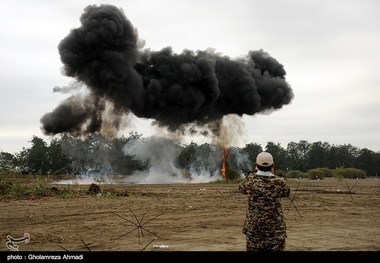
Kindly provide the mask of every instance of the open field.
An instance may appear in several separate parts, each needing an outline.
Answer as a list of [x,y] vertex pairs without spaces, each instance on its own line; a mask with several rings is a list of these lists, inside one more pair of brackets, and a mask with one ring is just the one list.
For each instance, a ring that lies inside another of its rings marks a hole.
[[[170,184],[148,185],[144,184],[118,185],[101,185],[102,195],[87,195],[79,194],[52,196],[0,199],[0,251],[8,251],[6,244],[8,235],[18,239],[25,233],[30,233],[30,242],[18,244],[20,251],[183,251],[245,251],[245,237],[241,232],[247,205],[247,197],[239,193],[237,184],[206,183],[204,184]],[[319,181],[288,179],[291,190],[291,197],[282,200],[288,235],[286,251],[380,251],[380,179],[375,178],[354,180],[350,179],[337,180],[332,178]],[[59,191],[63,191],[67,185],[54,185]],[[88,189],[88,185],[77,185],[72,187]]]

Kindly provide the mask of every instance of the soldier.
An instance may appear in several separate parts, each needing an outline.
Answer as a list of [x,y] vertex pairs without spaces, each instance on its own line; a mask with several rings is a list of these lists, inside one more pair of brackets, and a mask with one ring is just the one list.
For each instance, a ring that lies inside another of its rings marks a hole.
[[281,197],[288,197],[290,193],[290,189],[284,177],[280,177],[274,174],[274,163],[272,155],[267,152],[262,152],[257,155],[256,162],[256,170],[248,175],[239,185],[239,191],[248,196],[248,207],[246,213],[246,217],[242,232],[246,235],[246,251],[282,251],[285,247],[285,240],[287,236],[286,231],[286,225],[283,217],[281,205]]

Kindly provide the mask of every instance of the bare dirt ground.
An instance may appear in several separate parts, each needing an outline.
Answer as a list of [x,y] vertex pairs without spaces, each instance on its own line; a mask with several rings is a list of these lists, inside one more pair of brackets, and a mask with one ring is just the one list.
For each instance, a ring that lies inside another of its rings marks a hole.
[[[237,184],[209,184],[111,185],[101,185],[102,195],[96,196],[79,195],[66,197],[50,196],[39,198],[0,200],[0,251],[10,251],[6,245],[8,235],[18,239],[25,233],[30,233],[30,241],[26,243],[19,243],[19,251],[241,251],[245,251],[245,237],[241,232],[247,205],[247,197],[239,193]],[[372,178],[359,180],[347,179],[342,180],[328,179],[318,181],[287,179],[291,189],[291,198],[284,198],[282,202],[288,233],[286,251],[380,251],[380,179]],[[119,193],[118,196],[105,194],[107,189]]]

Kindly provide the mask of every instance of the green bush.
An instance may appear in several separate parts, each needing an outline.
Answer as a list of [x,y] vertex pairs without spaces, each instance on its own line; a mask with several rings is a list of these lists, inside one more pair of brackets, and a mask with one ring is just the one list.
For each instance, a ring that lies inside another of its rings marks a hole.
[[30,187],[29,187],[28,191],[30,195],[41,196],[46,196],[51,195],[49,186],[47,185],[47,181],[42,177],[38,177],[37,175],[36,182]]
[[317,169],[312,169],[307,172],[307,175],[310,180],[323,180],[324,178],[324,170],[323,170],[320,168],[315,168]]
[[335,168],[337,169],[333,169],[332,172],[333,176],[339,179],[339,178],[358,179],[365,179],[367,176],[364,170],[355,168]]
[[5,198],[19,196],[20,194],[25,192],[25,187],[20,184],[20,183],[16,181],[6,180],[2,179],[4,180],[0,180],[0,196],[2,196],[7,197]]
[[333,177],[333,173],[332,173],[331,169],[329,169],[324,167],[322,168],[317,168],[320,169],[323,173],[323,175],[324,179],[326,177],[331,177],[329,178]]

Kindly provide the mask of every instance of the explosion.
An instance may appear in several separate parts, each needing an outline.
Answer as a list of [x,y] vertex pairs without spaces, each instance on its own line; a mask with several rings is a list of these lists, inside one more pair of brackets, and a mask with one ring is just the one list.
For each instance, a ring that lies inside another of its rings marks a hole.
[[42,131],[49,136],[59,133],[67,133],[78,136],[96,132],[112,136],[121,128],[126,115],[132,114],[140,118],[152,120],[153,125],[167,128],[170,132],[183,131],[190,127],[193,134],[199,127],[207,127],[212,134],[218,136],[221,121],[223,117],[230,114],[243,115],[252,115],[263,111],[279,109],[293,100],[293,92],[286,80],[284,66],[263,50],[249,51],[245,58],[233,59],[219,54],[212,50],[197,51],[185,50],[180,54],[174,53],[171,47],[166,47],[159,51],[153,51],[139,47],[138,32],[125,15],[123,10],[111,5],[88,5],[80,18],[81,26],[72,30],[58,45],[59,52],[64,74],[75,79],[75,83],[79,83],[88,89],[86,93],[73,95],[65,100],[51,112],[41,117]]
[[[84,136],[95,133],[108,137],[116,137],[119,131],[126,126],[127,117],[131,116],[151,120],[152,124],[177,136],[200,134],[224,143],[217,145],[224,145],[222,176],[226,181],[229,155],[228,145],[232,138],[221,140],[222,135],[223,119],[228,116],[240,117],[280,109],[291,102],[294,96],[292,90],[285,77],[286,73],[282,64],[263,50],[249,51],[245,57],[234,59],[216,52],[212,49],[194,51],[185,49],[181,54],[174,53],[170,46],[158,51],[143,48],[136,29],[126,16],[123,10],[112,5],[88,5],[80,18],[81,26],[73,29],[57,46],[63,66],[63,74],[73,78],[72,84],[63,88],[55,87],[53,91],[68,92],[76,89],[77,93],[67,98],[54,109],[41,117],[42,130],[46,135],[67,134],[74,136]],[[172,175],[181,172],[171,168]],[[167,165],[172,165],[172,160],[166,160]],[[241,133],[230,135],[240,137]],[[77,91],[85,88],[83,93]],[[158,163],[163,162],[150,158]],[[163,168],[159,171],[168,171]]]

